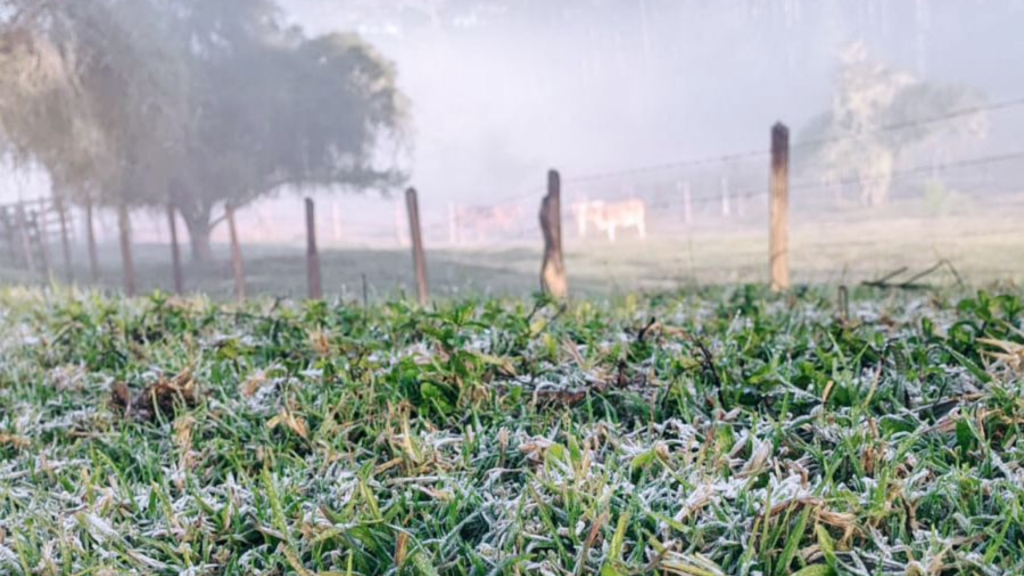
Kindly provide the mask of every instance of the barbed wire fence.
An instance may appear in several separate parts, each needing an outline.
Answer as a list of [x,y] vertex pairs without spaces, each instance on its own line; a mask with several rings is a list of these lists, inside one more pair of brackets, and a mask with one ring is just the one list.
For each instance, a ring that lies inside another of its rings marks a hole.
[[[1024,166],[1024,151],[1012,151],[937,161],[853,177],[815,179],[804,174],[810,170],[793,170],[802,175],[789,185],[795,215],[793,244],[790,248],[799,277],[805,282],[858,270],[861,276],[877,273],[902,258],[912,262],[926,250],[939,259],[956,252],[959,244],[979,239],[999,240],[1002,247],[1020,247],[1022,238],[1014,208],[1024,203],[1024,188],[976,175],[979,171],[1001,166]],[[697,281],[706,276],[735,280],[764,280],[769,189],[764,169],[771,150],[761,149],[568,177],[562,180],[571,211],[573,204],[597,202],[614,208],[629,200],[640,200],[647,211],[647,231],[653,229],[677,244],[687,256],[663,259],[666,268],[675,266],[672,281]],[[823,144],[858,139],[961,119],[984,113],[1021,108],[1024,99],[1018,98],[905,122],[866,128],[853,134],[800,141],[791,147],[796,164],[808,161],[800,153]],[[566,246],[582,260],[613,258],[651,260],[652,253],[666,250],[663,244],[635,255],[617,254],[611,243],[602,245],[584,232],[567,238]],[[875,184],[891,188],[893,209],[881,211],[849,196],[849,190]],[[998,266],[983,267],[964,262],[987,278],[1019,278],[1022,271],[1013,257],[993,257]],[[496,210],[509,203],[536,203],[543,191],[537,187],[487,204],[475,203],[475,211]],[[813,259],[823,251],[843,249],[841,265],[825,271]],[[911,218],[930,223],[931,229],[907,230],[905,221]],[[701,271],[690,255],[696,252],[713,256]],[[608,275],[629,274],[628,266],[607,266]],[[836,224],[845,223],[851,237],[837,239]],[[536,226],[527,226],[524,238],[536,242]],[[964,211],[977,214],[976,222],[966,222]],[[712,274],[733,269],[741,274]],[[946,211],[956,211],[955,218],[942,216]],[[934,198],[929,198],[929,188],[934,186]]]
[[[863,128],[852,133],[796,141],[788,147],[787,193],[791,212],[786,253],[797,283],[843,283],[862,280],[902,266],[923,266],[942,259],[962,269],[965,276],[986,279],[1018,279],[1024,276],[1024,232],[1019,223],[1024,201],[1024,150],[1011,150],[859,171],[824,174],[812,151],[832,143],[861,142],[871,137],[1024,108],[1024,98],[1016,98],[898,123]],[[570,176],[560,179],[562,233],[569,275],[582,292],[609,288],[660,288],[723,282],[768,282],[769,166],[773,150],[766,148]],[[401,197],[382,202],[375,219],[352,217],[331,200],[308,220],[297,200],[295,211],[238,207],[236,238],[218,237],[231,246],[232,259],[241,258],[241,242],[251,247],[308,243],[307,261],[319,263],[321,245],[334,252],[397,250],[408,255],[417,228],[432,268],[435,289],[452,294],[464,285],[502,293],[503,282],[535,287],[541,238],[536,214],[547,188],[533,185],[506,196],[471,203],[431,202],[431,195],[420,197],[419,218],[411,224]],[[110,239],[113,216],[95,209],[100,225],[53,200],[0,205],[0,261],[30,277],[83,282],[75,253],[95,228],[100,239]],[[411,291],[412,265],[403,273],[393,257],[384,273],[357,269],[365,263],[342,261],[346,274],[308,274],[306,278],[348,278],[338,289],[309,286],[309,294],[367,292],[367,281]],[[166,214],[151,212],[133,216],[133,231],[145,258],[157,252],[170,234]],[[260,264],[246,267],[241,281],[274,285],[275,271],[260,269]],[[260,260],[295,265],[294,253],[261,248]],[[180,269],[148,284],[181,289]],[[863,191],[878,188],[889,192],[882,210]],[[210,269],[192,270],[193,281]],[[360,277],[363,287],[353,285],[352,276]],[[327,272],[338,263],[326,258]],[[109,257],[105,265],[115,269],[117,262]]]

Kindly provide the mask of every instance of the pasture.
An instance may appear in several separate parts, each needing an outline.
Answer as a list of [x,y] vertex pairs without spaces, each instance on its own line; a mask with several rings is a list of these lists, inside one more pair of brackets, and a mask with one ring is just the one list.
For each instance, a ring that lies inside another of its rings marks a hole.
[[[946,218],[924,217],[919,210],[861,217],[854,214],[831,218],[814,214],[802,217],[791,233],[791,266],[796,285],[855,285],[907,267],[905,278],[927,269],[940,260],[950,260],[965,285],[986,286],[995,283],[1024,283],[1024,231],[1016,220],[1014,208],[1001,205],[999,210],[977,210]],[[642,242],[628,231],[613,244],[599,235],[580,242],[571,226],[565,232],[566,262],[572,291],[580,296],[601,298],[638,291],[665,291],[699,286],[767,282],[767,231],[761,221],[751,224],[712,223],[683,233],[656,233]],[[452,246],[443,234],[425,237],[431,293],[442,297],[491,296],[527,297],[537,289],[541,254],[534,213],[523,225],[530,229],[528,238]],[[325,294],[361,302],[365,277],[369,299],[377,302],[416,293],[410,249],[357,237],[338,243],[323,235],[320,254]],[[283,298],[303,296],[306,290],[305,247],[297,241],[261,241],[256,237],[242,243],[249,294]],[[232,298],[233,282],[228,245],[215,245],[214,262],[199,265],[185,261],[185,291],[223,299]],[[164,243],[140,243],[135,246],[135,265],[139,291],[172,291],[170,250]],[[83,242],[71,245],[76,283],[113,292],[122,286],[121,261],[116,244],[102,244],[99,251],[102,276],[96,285],[89,280],[88,255]],[[40,284],[40,275],[6,266],[0,268],[0,278],[8,282]],[[947,268],[923,280],[935,286],[956,286],[959,281]],[[60,280],[61,265],[54,264],[54,276]]]

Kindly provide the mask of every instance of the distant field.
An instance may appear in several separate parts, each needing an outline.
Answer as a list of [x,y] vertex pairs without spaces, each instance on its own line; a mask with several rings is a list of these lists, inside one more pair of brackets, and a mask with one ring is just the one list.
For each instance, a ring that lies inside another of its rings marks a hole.
[[[241,309],[207,300],[109,299],[95,294],[4,290],[0,300],[0,574],[370,575],[569,574],[720,576],[729,575],[982,576],[1024,573],[1024,318],[1018,291],[999,296],[946,291],[922,297],[854,290],[848,308],[837,306],[831,289],[780,297],[749,287],[618,297],[615,303],[578,302],[568,307],[528,300],[447,301],[425,312],[395,301],[368,308],[254,300]],[[267,256],[268,267],[299,273],[286,256]]]
[[[1018,211],[1008,209],[998,213],[969,214],[946,218],[923,218],[892,214],[877,220],[815,215],[799,215],[791,237],[793,279],[796,284],[853,284],[908,267],[904,280],[945,258],[951,262],[965,284],[986,285],[996,282],[1024,283],[1024,231]],[[767,281],[767,233],[755,221],[725,225],[703,223],[685,234],[659,234],[642,243],[628,234],[614,245],[601,238],[577,241],[570,226],[566,229],[567,265],[572,287],[579,295],[606,295],[641,290],[667,290],[697,286]],[[524,296],[536,290],[540,263],[540,241],[493,242],[485,246],[450,247],[441,239],[427,238],[428,270],[434,294],[442,296],[481,294]],[[330,294],[361,299],[364,274],[371,299],[414,292],[410,251],[403,247],[376,248],[356,241],[346,244],[323,243],[322,259],[325,290]],[[250,293],[277,296],[296,296],[306,293],[304,247],[296,244],[247,244],[243,246]],[[216,246],[217,262],[203,267],[189,266],[186,271],[187,289],[221,297],[231,296],[233,283],[226,246]],[[169,247],[149,243],[135,249],[141,290],[171,287]],[[103,246],[103,287],[120,287],[119,256],[116,246]],[[75,245],[76,276],[80,281],[88,276],[84,246]],[[942,287],[957,283],[957,279],[946,269],[923,280]],[[39,281],[35,277],[6,268],[1,272],[8,281]]]

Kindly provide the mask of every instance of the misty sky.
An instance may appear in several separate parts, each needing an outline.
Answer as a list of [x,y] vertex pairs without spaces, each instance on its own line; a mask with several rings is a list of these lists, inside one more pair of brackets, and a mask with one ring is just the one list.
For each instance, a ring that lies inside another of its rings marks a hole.
[[[400,86],[410,99],[413,124],[412,182],[428,200],[426,210],[444,211],[444,200],[483,203],[518,195],[543,183],[546,168],[558,167],[567,177],[767,147],[769,126],[778,119],[789,123],[797,135],[807,119],[829,108],[840,50],[854,40],[863,42],[875,59],[933,81],[975,87],[992,102],[1024,96],[1024,0],[281,0],[286,17],[312,34],[356,30],[397,63]],[[1024,149],[1024,110],[1018,108],[994,116],[990,147],[998,151]],[[41,174],[26,173],[0,179],[0,197],[9,198],[48,195],[48,182]],[[392,221],[390,207],[376,208],[373,198],[348,198],[342,201],[372,209],[374,220]],[[432,18],[424,8],[439,7]]]
[[[840,49],[852,41],[863,41],[875,58],[932,80],[976,87],[992,101],[1023,96],[1024,4],[1021,0],[928,1],[919,0],[575,0],[358,2],[354,0],[285,0],[288,16],[312,33],[355,28],[397,63],[401,87],[411,99],[415,126],[414,181],[425,193],[468,200],[503,197],[543,181],[543,170],[554,165],[570,175],[766,147],[769,124],[780,118],[798,130],[804,121],[828,108]],[[436,19],[414,9],[395,10],[396,5],[443,5]]]

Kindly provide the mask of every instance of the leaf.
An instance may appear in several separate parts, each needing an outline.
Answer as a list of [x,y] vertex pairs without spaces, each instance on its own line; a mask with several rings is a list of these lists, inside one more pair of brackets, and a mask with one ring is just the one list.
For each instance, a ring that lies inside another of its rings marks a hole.
[[285,539],[289,539],[289,530],[282,503],[279,498],[273,478],[269,468],[265,466],[262,472],[262,476],[265,492],[271,508],[272,522],[275,529],[282,534]]
[[619,571],[619,570],[609,563],[607,563],[601,568],[600,576],[625,576],[624,573]]
[[283,542],[281,542],[278,547],[278,552],[284,555],[288,562],[297,573],[300,576],[314,576],[313,573],[304,567],[299,557],[290,546]]
[[283,425],[305,440],[309,440],[309,436],[308,425],[304,418],[296,416],[286,408],[282,407],[277,415],[267,422],[267,427],[272,430],[278,426]]
[[432,382],[423,382],[420,386],[420,393],[425,401],[437,409],[440,414],[445,415],[452,414],[455,410],[455,405],[450,397],[450,393],[448,389]]
[[549,447],[545,453],[545,457],[550,461],[560,462],[564,464],[570,464],[568,451],[562,444],[554,444]]
[[966,369],[983,383],[992,383],[992,377],[974,362],[948,345],[946,347],[947,351],[956,359],[958,363]]
[[830,566],[826,564],[818,564],[814,565],[810,565],[790,574],[790,576],[836,576],[836,571]]
[[583,459],[583,455],[578,443],[573,435],[568,438],[568,447],[571,464],[575,467],[579,467]]
[[31,446],[31,441],[27,438],[20,436],[8,434],[0,434],[0,447],[7,445],[19,450],[24,450]]
[[788,569],[803,537],[807,521],[811,511],[811,506],[804,506],[795,526],[790,532],[788,537],[776,570],[777,574],[783,576]]
[[648,467],[655,462],[657,458],[656,450],[652,449],[635,456],[632,460],[631,465],[631,470],[635,472],[640,469]]
[[540,334],[546,327],[548,323],[548,321],[544,319],[535,319],[530,325],[530,337],[533,338]]
[[819,524],[815,526],[815,530],[819,547],[820,548],[828,566],[834,568],[837,562],[834,542],[824,525]]
[[422,552],[416,552],[410,559],[410,560],[422,576],[438,576],[439,573],[434,565],[426,555]]
[[89,534],[96,542],[102,545],[108,541],[120,541],[120,536],[117,530],[105,519],[94,513],[81,512],[74,516],[77,521]]
[[999,550],[1002,546],[1010,527],[1013,522],[1007,517],[1004,522],[1003,527],[996,538],[992,540],[987,549],[983,560],[986,565],[990,565],[995,559],[999,552]]
[[497,367],[501,369],[506,375],[514,377],[517,375],[511,359],[506,357],[500,357],[492,355],[480,353],[476,353],[474,355],[486,365]]
[[615,561],[620,561],[622,558],[622,551],[624,544],[626,534],[631,516],[630,512],[626,512],[619,517],[615,533],[610,544],[609,554],[609,558]]
[[688,526],[674,519],[662,514],[652,512],[647,515],[664,523],[674,530],[685,534],[689,532]]
[[130,558],[145,569],[160,571],[168,570],[170,567],[166,564],[136,551],[130,549],[125,552]]
[[975,435],[970,425],[966,420],[961,418],[956,422],[956,436],[958,445],[963,452],[966,453],[972,449],[976,440]]

